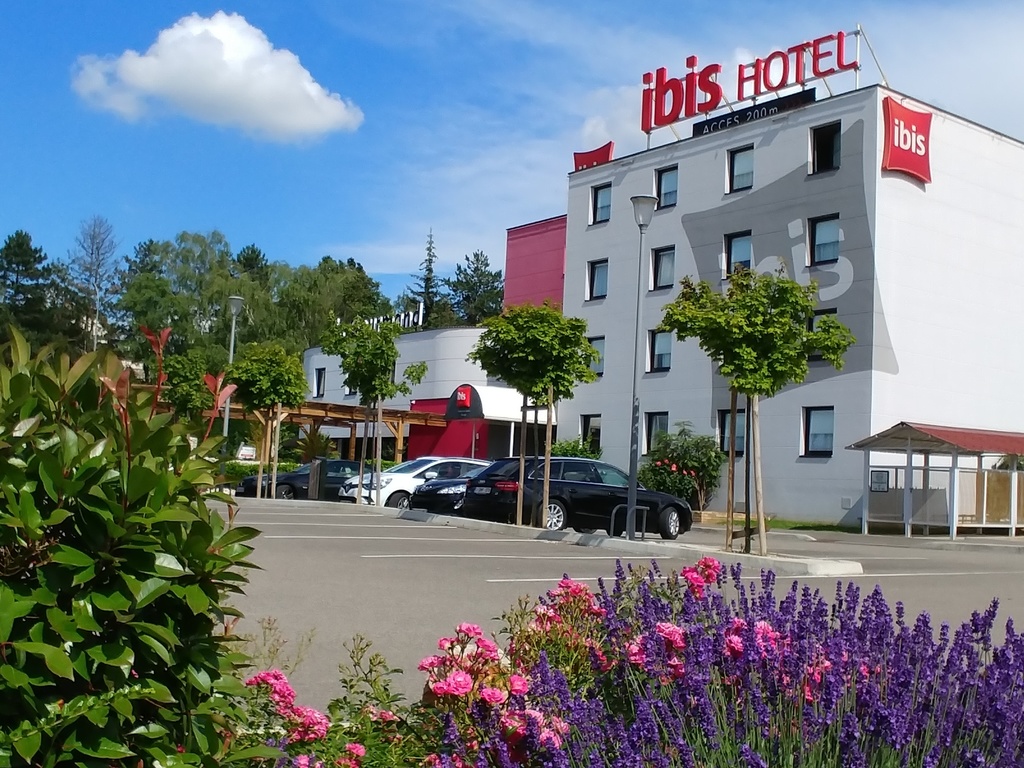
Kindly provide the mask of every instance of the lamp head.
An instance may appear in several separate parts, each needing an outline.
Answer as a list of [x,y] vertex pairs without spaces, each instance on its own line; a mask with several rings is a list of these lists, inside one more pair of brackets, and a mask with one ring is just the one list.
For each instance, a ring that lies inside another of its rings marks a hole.
[[240,296],[234,295],[227,298],[232,316],[236,317],[241,311],[244,304],[244,299]]
[[637,195],[630,198],[633,205],[635,220],[641,232],[645,231],[650,223],[658,203],[658,198],[652,195]]

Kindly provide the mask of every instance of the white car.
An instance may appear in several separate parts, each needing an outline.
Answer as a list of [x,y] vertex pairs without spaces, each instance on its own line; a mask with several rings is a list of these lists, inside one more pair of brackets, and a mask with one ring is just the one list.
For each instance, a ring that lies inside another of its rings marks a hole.
[[[487,467],[490,461],[467,458],[427,456],[407,461],[390,468],[381,473],[380,479],[381,499],[385,506],[397,508],[408,508],[411,495],[421,484],[434,479],[453,479],[476,467]],[[341,502],[355,503],[357,497],[359,476],[348,479],[342,486],[339,492],[339,498]],[[363,503],[375,503],[377,495],[377,487],[374,473],[366,473],[363,477]]]

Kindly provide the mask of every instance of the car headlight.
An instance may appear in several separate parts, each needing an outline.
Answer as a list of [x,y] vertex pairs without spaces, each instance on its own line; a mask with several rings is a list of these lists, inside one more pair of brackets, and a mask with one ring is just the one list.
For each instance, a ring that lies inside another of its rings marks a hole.
[[392,482],[393,478],[388,476],[384,476],[380,478],[375,480],[371,480],[369,486],[370,490],[376,489],[378,486],[382,489],[388,486]]
[[465,492],[465,488],[462,486],[450,486],[442,488],[438,491],[438,494],[459,494]]

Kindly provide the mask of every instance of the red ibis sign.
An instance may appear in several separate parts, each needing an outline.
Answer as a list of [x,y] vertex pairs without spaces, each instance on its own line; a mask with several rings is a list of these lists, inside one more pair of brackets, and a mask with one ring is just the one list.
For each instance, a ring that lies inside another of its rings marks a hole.
[[643,74],[644,90],[642,96],[641,123],[645,132],[686,119],[709,113],[727,104],[746,101],[843,72],[858,69],[859,65],[856,55],[850,58],[848,35],[841,31],[773,52],[750,63],[737,65],[735,101],[730,101],[720,80],[724,68],[717,62],[700,67],[697,55],[686,57],[685,65],[690,71],[682,77],[671,77],[665,67]]
[[926,183],[931,182],[930,163],[930,129],[932,118],[932,113],[914,110],[900,103],[894,98],[887,96],[883,100],[884,142],[882,169],[903,173]]

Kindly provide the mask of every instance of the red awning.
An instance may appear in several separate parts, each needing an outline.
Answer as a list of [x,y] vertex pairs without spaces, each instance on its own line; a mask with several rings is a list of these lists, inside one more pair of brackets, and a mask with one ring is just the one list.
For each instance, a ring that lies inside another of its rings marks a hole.
[[905,452],[909,447],[912,452],[950,454],[955,449],[961,454],[975,455],[986,454],[1003,454],[1024,455],[1024,433],[977,429],[906,422],[902,422],[886,430],[848,446],[848,450],[869,450],[889,452]]

